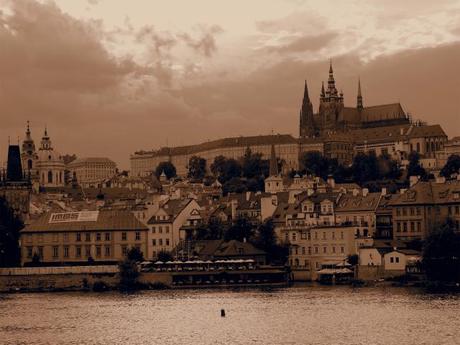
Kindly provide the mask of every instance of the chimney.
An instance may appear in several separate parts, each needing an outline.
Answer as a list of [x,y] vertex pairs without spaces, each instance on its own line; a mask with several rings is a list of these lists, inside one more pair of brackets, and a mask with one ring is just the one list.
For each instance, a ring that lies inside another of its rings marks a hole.
[[411,187],[415,185],[417,183],[418,183],[420,176],[411,176],[409,177],[410,187]]
[[381,195],[383,196],[387,195],[387,188],[382,188],[381,191]]
[[366,197],[369,193],[369,189],[368,188],[364,188],[363,187],[362,192],[363,197]]
[[355,188],[354,190],[353,188],[352,194],[353,192],[353,196],[357,196],[361,193],[360,192],[359,190]]
[[335,180],[332,175],[329,175],[327,179],[327,181],[328,185],[332,188],[335,188]]
[[232,220],[235,220],[237,217],[237,213],[236,213],[238,205],[238,201],[235,199],[234,198],[231,202],[231,214]]
[[246,201],[249,201],[250,199],[251,193],[252,192],[248,191],[246,193]]
[[446,181],[445,177],[439,176],[435,178],[437,179],[435,180],[437,184],[444,184]]

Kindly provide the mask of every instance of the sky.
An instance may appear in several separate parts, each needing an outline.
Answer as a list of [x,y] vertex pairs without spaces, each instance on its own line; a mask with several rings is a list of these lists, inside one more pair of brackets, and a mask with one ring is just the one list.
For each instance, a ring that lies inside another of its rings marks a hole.
[[148,0],[0,0],[0,163],[6,159],[8,142],[23,141],[26,122],[30,121],[33,137],[38,145],[46,125],[55,149],[62,154],[75,154],[80,157],[110,157],[123,169],[129,168],[129,157],[134,151],[157,149],[163,146],[187,145],[229,136],[287,133],[297,136],[304,81],[307,80],[314,109],[318,108],[321,80],[327,80],[329,63],[332,59],[337,86],[344,91],[345,105],[356,105],[357,82],[360,78],[365,106],[397,102],[414,118],[433,124],[439,123],[450,137],[460,134],[460,1],[446,0],[346,0],[342,1],[274,0],[193,0],[152,1]]

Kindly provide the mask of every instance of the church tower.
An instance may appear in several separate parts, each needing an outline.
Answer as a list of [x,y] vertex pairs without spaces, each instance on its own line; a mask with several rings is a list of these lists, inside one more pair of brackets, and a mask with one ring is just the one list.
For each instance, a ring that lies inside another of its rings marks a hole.
[[326,130],[331,130],[339,128],[339,115],[344,106],[343,101],[343,93],[338,93],[335,83],[335,79],[333,73],[332,62],[330,62],[329,75],[327,87],[327,90],[324,90],[324,82],[321,90],[319,111],[322,124],[322,128]]
[[363,108],[363,100],[361,92],[360,78],[358,81],[358,86],[357,103],[357,108],[358,110],[362,110]]
[[302,102],[302,106],[300,112],[300,132],[299,134],[301,138],[314,137],[316,133],[314,121],[313,116],[313,107],[309,97],[307,81],[305,81],[303,101]]
[[22,167],[25,174],[30,174],[31,178],[34,178],[36,174],[36,168],[37,156],[36,149],[34,141],[31,136],[30,125],[29,121],[27,121],[26,135],[24,140],[22,144],[22,154],[21,152]]

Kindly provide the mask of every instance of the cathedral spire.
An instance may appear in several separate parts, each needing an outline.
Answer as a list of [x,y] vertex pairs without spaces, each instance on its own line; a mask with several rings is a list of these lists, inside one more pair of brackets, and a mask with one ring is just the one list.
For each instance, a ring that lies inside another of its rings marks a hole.
[[332,62],[332,60],[330,60],[329,76],[328,83],[328,92],[327,90],[328,96],[337,96],[337,90],[335,85],[335,81],[333,73]]
[[310,103],[309,95],[308,90],[307,81],[305,80],[304,92],[304,96],[303,101],[304,105],[306,102],[307,104]]
[[320,94],[321,98],[324,98],[325,96],[325,94],[324,81],[322,81],[321,93]]
[[358,80],[358,86],[357,103],[357,109],[363,109],[363,101],[361,91],[360,77]]
[[276,157],[274,144],[272,144],[271,147],[270,165],[269,170],[269,175],[272,176],[278,176],[278,166],[277,159]]

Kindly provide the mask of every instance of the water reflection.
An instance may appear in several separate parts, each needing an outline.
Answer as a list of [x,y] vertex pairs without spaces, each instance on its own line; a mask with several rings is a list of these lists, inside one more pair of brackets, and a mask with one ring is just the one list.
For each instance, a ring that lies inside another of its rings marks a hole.
[[[458,296],[425,295],[419,291],[394,288],[368,288],[355,290],[348,287],[297,286],[293,288],[270,291],[248,290],[233,291],[211,290],[196,290],[150,291],[127,295],[116,293],[57,293],[5,295],[0,298],[0,343],[11,344],[224,344],[442,344],[457,344],[460,333],[460,320],[458,316],[460,301]],[[222,318],[219,311],[224,307],[227,317]]]

